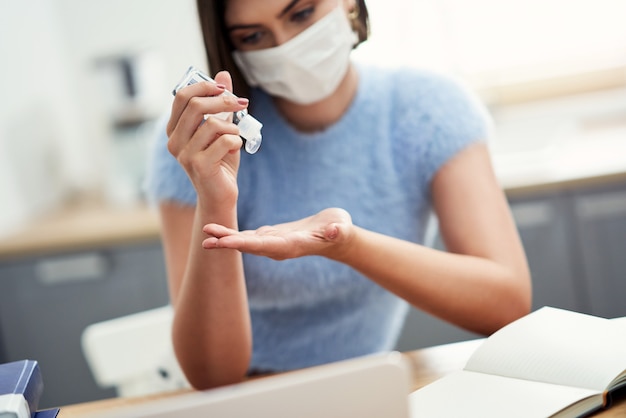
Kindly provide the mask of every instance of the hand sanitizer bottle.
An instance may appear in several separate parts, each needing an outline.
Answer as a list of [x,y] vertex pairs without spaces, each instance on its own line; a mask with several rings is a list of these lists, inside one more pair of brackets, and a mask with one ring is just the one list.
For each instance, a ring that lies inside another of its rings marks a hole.
[[[262,140],[261,129],[263,125],[247,112],[247,108],[233,113],[233,123],[239,126],[240,135],[244,140],[244,148],[249,154],[253,154],[257,152],[261,144]],[[181,89],[189,85],[204,81],[215,83],[213,79],[201,71],[192,66],[187,71],[179,83],[175,87],[173,91],[173,96]],[[234,95],[232,92],[226,91],[222,94]],[[228,114],[214,116],[226,118]]]

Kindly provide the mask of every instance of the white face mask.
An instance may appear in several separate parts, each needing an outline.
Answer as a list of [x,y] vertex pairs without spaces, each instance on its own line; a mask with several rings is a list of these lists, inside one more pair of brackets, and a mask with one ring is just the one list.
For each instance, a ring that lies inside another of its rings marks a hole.
[[233,57],[244,77],[250,86],[259,86],[271,95],[279,96],[299,104],[309,104],[322,100],[334,92],[347,72],[350,52],[358,40],[358,36],[351,28],[341,4],[327,15],[287,42],[276,47],[247,52],[235,51]]

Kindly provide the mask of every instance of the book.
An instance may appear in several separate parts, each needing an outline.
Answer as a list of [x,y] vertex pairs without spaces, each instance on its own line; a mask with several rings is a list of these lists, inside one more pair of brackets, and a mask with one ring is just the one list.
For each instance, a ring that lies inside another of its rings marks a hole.
[[499,417],[554,417],[562,418],[583,416],[610,406],[611,396],[617,389],[626,387],[626,321],[609,319],[551,307],[543,307],[509,324],[485,339],[468,360],[463,370],[449,374],[409,394],[412,417],[479,417],[484,418]]
[[29,418],[35,414],[43,391],[43,381],[38,362],[33,360],[22,360],[18,361],[0,364],[0,417],[4,417]]
[[[60,408],[51,408],[49,409],[41,410],[36,412],[34,416],[34,418],[56,418],[59,412],[60,412]],[[1,415],[0,418],[2,418]]]

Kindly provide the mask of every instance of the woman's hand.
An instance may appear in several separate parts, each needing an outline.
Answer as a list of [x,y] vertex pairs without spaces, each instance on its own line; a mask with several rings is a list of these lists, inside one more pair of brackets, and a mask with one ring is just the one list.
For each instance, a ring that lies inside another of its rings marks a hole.
[[231,118],[225,120],[215,117],[209,117],[204,121],[204,115],[215,115],[225,112],[230,113],[247,108],[248,101],[231,95],[223,94],[225,90],[233,88],[230,76],[227,72],[219,72],[215,78],[216,83],[204,82],[191,85],[182,89],[176,94],[167,128],[168,142],[168,149],[186,171],[196,190],[199,200],[214,205],[228,204],[232,207],[236,203],[238,191],[236,181],[237,172],[239,167],[241,140],[238,127],[231,122]]
[[253,231],[238,231],[216,224],[206,224],[202,230],[209,236],[203,242],[204,249],[223,248],[236,249],[243,252],[279,260],[287,259],[310,255],[322,255],[331,258],[339,258],[341,250],[346,248],[353,234],[353,225],[349,213],[342,209],[336,208],[329,208],[309,217],[296,221],[270,226],[265,226]]

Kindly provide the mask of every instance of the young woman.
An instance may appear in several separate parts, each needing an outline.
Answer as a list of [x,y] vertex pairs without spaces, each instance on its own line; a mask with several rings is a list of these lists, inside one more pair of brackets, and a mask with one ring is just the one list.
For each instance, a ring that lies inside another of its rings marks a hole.
[[[175,97],[166,131],[155,149],[148,190],[159,203],[172,304],[175,309],[173,340],[177,358],[191,385],[200,389],[239,381],[250,372],[288,370],[393,349],[410,305],[471,331],[489,334],[531,310],[531,285],[525,255],[505,199],[493,173],[486,144],[488,122],[484,110],[461,88],[448,78],[419,70],[375,68],[351,62],[349,51],[368,36],[367,10],[363,0],[198,0],[198,8],[211,69],[218,84],[200,83],[184,88]],[[239,97],[250,97],[251,113],[264,124],[262,149],[254,155],[244,153],[236,124],[206,115],[244,110],[249,100],[221,94],[233,87]],[[423,243],[430,214],[435,213],[447,253],[429,248]]]

